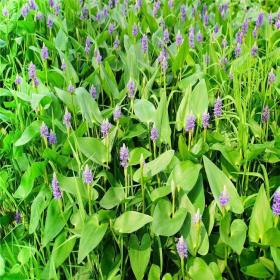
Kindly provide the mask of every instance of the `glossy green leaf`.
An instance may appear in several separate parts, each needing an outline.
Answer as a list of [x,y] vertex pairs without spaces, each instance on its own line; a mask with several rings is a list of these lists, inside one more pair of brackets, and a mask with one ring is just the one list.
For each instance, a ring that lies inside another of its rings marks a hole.
[[257,278],[258,279],[269,278],[272,276],[271,274],[266,268],[263,264],[260,263],[256,263],[245,267],[242,267],[241,270],[245,275]]
[[109,188],[100,201],[100,206],[106,209],[111,209],[120,204],[125,197],[124,190],[124,188],[122,187],[112,187],[110,188]]
[[134,105],[134,111],[137,118],[142,122],[147,122],[145,123],[154,122],[156,110],[153,104],[147,100],[143,99],[136,99]]
[[207,275],[207,280],[215,280],[215,278],[211,270],[208,265],[207,265],[203,259],[196,257],[193,262],[189,269],[189,274],[193,280],[204,280],[206,275]]
[[42,123],[42,122],[37,120],[37,121],[32,122],[29,126],[26,127],[20,138],[16,141],[14,145],[17,146],[21,146],[26,144],[31,141],[31,140],[39,135],[40,131],[40,127]]

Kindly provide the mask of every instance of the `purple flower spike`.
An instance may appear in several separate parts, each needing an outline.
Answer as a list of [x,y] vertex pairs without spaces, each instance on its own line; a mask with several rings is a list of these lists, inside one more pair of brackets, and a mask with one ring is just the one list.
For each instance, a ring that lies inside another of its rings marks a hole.
[[182,259],[187,258],[188,253],[187,252],[187,244],[182,235],[178,240],[177,244],[176,245],[177,252],[180,258]]
[[21,12],[22,15],[25,19],[27,17],[29,12],[29,8],[27,4],[26,4],[22,7]]
[[238,43],[235,49],[235,56],[236,58],[240,57],[241,53],[241,45]]
[[260,13],[258,16],[258,17],[256,21],[256,28],[257,28],[261,27],[264,21],[264,13]]
[[50,30],[53,26],[53,19],[49,16],[48,15],[47,22],[47,26]]
[[256,26],[252,32],[254,38],[256,39],[257,35],[258,28],[257,30]]
[[39,80],[37,76],[36,76],[33,81],[34,81],[34,86],[37,87],[39,86]]
[[29,65],[28,69],[29,79],[30,79],[34,80],[37,75],[36,74],[36,66],[31,62]]
[[58,16],[60,12],[60,5],[57,3],[54,8],[55,12],[55,16]]
[[2,10],[2,13],[3,17],[8,17],[9,16],[9,12],[7,8],[5,6]]
[[48,139],[50,145],[55,145],[57,142],[56,134],[51,130],[49,134]]
[[91,44],[91,40],[89,36],[87,36],[85,44],[85,51],[86,55],[88,55],[90,51]]
[[221,101],[220,97],[218,97],[215,102],[214,109],[214,114],[215,118],[220,117],[222,114],[222,99]]
[[134,24],[132,28],[132,34],[135,38],[138,34],[138,28],[137,24]]
[[153,9],[153,13],[154,17],[156,17],[160,8],[160,1],[155,1],[154,4]]
[[273,213],[275,216],[279,216],[280,214],[280,192],[278,189],[274,194],[273,199],[273,203],[272,207]]
[[178,47],[182,45],[183,41],[182,35],[181,34],[179,30],[176,36],[176,46]]
[[110,130],[112,126],[112,125],[108,120],[107,118],[105,121],[104,119],[101,125],[101,133],[103,138],[106,138],[109,134]]
[[207,129],[209,126],[210,114],[208,112],[204,112],[202,115],[202,125],[204,129]]
[[173,0],[169,0],[168,2],[168,6],[170,9],[173,8],[174,2]]
[[97,90],[95,86],[93,84],[90,89],[90,93],[95,100],[97,97]]
[[15,214],[14,219],[17,224],[19,224],[21,221],[21,215],[19,211],[18,210]]
[[62,195],[60,188],[59,183],[58,181],[55,173],[53,173],[52,183],[52,187],[53,195],[54,199],[59,199],[63,196]]
[[216,35],[219,31],[219,26],[216,24],[214,28],[214,32]]
[[145,53],[148,51],[148,39],[147,35],[143,35],[141,42],[142,51]]
[[243,23],[242,26],[242,33],[245,35],[247,33],[249,25],[248,19],[246,18]]
[[66,109],[63,119],[63,124],[68,128],[72,127],[71,126],[71,113],[66,110],[68,109]]
[[96,52],[94,54],[96,61],[98,64],[101,63],[102,59],[102,57],[98,49],[94,51]]
[[196,119],[194,115],[193,114],[189,114],[191,115],[187,116],[185,128],[186,132],[193,132],[195,127],[195,123]]
[[47,60],[49,56],[48,49],[44,44],[41,51],[41,55],[43,60]]
[[112,23],[110,23],[108,29],[109,34],[112,35],[114,31],[115,27],[116,26]]
[[155,127],[154,126],[151,130],[150,138],[152,141],[156,141],[157,140],[159,136],[158,129]]
[[197,35],[197,39],[198,43],[201,43],[203,39],[203,36],[200,30],[199,30]]
[[48,138],[49,134],[49,130],[47,125],[43,122],[40,128],[40,133],[41,137],[46,138]]
[[275,28],[278,30],[280,30],[280,19],[278,19],[275,23]]
[[129,151],[125,144],[123,144],[123,145],[120,149],[120,164],[123,168],[127,168],[128,167]]
[[88,165],[86,165],[83,173],[83,179],[84,183],[88,185],[92,184],[93,180],[93,177],[92,172],[89,168]]
[[54,0],[49,0],[49,4],[50,8],[53,8],[54,6]]
[[228,193],[226,189],[226,187],[224,187],[224,189],[222,193],[220,194],[219,198],[219,202],[222,207],[226,207],[228,205],[230,198]]
[[261,119],[263,123],[267,123],[269,121],[270,115],[270,110],[268,106],[266,105],[263,109]]
[[181,15],[181,19],[184,23],[186,19],[186,6],[185,5],[181,5],[180,9]]
[[29,0],[29,3],[30,9],[35,10],[39,9],[38,8],[37,4],[36,4],[35,0]]
[[268,16],[268,20],[269,24],[272,24],[273,22],[273,18],[271,10]]
[[22,83],[22,79],[21,76],[17,75],[15,81],[15,85],[18,86]]
[[114,111],[113,113],[113,117],[115,121],[117,121],[121,118],[122,114],[121,109],[119,106],[117,106]]
[[163,39],[164,43],[168,43],[169,41],[169,33],[167,27],[165,30],[164,28],[163,35]]
[[65,61],[63,60],[61,64],[61,70],[64,71],[65,71],[67,67]]
[[116,38],[113,44],[114,49],[117,49],[120,45],[120,40],[117,38]]
[[276,77],[272,69],[271,70],[268,75],[268,82],[270,85],[274,83]]
[[69,93],[73,93],[75,89],[75,88],[71,83],[70,86],[69,84],[67,89]]
[[189,41],[189,45],[192,49],[193,48],[195,47],[194,38],[194,28],[192,27],[189,28],[189,33],[188,37]]
[[256,57],[258,52],[258,48],[256,43],[255,42],[251,50],[251,55],[254,57]]
[[129,98],[133,98],[135,94],[135,82],[133,80],[129,80],[128,84],[127,82],[127,86],[128,94]]
[[43,15],[42,12],[39,11],[36,15],[36,20],[40,21],[41,20],[43,19]]

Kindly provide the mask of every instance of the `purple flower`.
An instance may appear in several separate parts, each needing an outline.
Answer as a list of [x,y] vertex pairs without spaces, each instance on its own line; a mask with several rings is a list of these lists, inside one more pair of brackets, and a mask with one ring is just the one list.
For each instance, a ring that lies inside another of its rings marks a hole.
[[218,97],[215,102],[214,107],[214,114],[215,118],[220,117],[222,114],[222,99],[221,101],[220,97]]
[[114,111],[113,113],[113,117],[115,121],[119,120],[120,119],[122,115],[121,108],[118,106],[117,106]]
[[151,129],[150,138],[152,141],[156,141],[157,140],[159,136],[158,129],[155,127],[154,127]]
[[179,30],[176,36],[176,46],[178,47],[182,45],[183,41],[182,35],[181,34]]
[[273,213],[275,216],[279,216],[280,214],[280,192],[278,189],[274,194],[273,199],[273,203],[272,207]]
[[98,49],[94,51],[96,52],[94,54],[96,61],[98,64],[101,63],[102,59],[102,57]]
[[58,16],[60,12],[60,7],[59,3],[57,3],[54,8],[55,10],[55,16]]
[[110,130],[112,126],[112,125],[108,120],[107,118],[105,121],[104,119],[101,125],[101,133],[103,138],[106,138],[109,134]]
[[168,6],[170,9],[173,8],[174,3],[173,0],[168,0]]
[[48,137],[49,144],[53,145],[57,143],[57,141],[56,134],[51,130]]
[[264,19],[264,13],[260,13],[257,18],[256,23],[255,27],[256,25],[256,29],[257,28],[261,27],[263,23]]
[[92,172],[89,168],[87,164],[86,164],[85,168],[83,172],[83,179],[84,183],[88,185],[92,184],[93,180],[93,177]]
[[27,4],[26,4],[22,7],[21,12],[22,16],[25,18],[26,18],[29,12],[29,8]]
[[49,134],[49,130],[47,125],[43,122],[40,128],[40,133],[41,137],[46,138],[48,138]]
[[184,22],[186,19],[186,6],[185,5],[181,5],[180,9],[181,15],[181,20]]
[[136,37],[138,34],[138,27],[135,23],[132,28],[132,35]]
[[203,36],[200,30],[199,30],[197,34],[197,39],[198,43],[201,43],[203,39]]
[[256,39],[257,35],[257,33],[258,29],[255,27],[252,33],[254,38]]
[[89,16],[89,12],[88,8],[84,6],[82,9],[80,19],[83,20],[87,19]]
[[177,252],[180,258],[182,259],[187,258],[188,255],[187,250],[187,244],[182,235],[178,240],[177,244],[176,245]]
[[54,0],[49,0],[49,4],[50,8],[53,8],[54,6]]
[[226,38],[223,38],[222,43],[222,47],[223,49],[227,47],[227,42]]
[[37,75],[36,74],[36,66],[31,62],[29,65],[28,69],[29,79],[30,79],[34,80]]
[[208,112],[204,112],[202,115],[202,125],[204,129],[207,129],[209,126],[210,114]]
[[236,35],[236,40],[238,44],[242,44],[243,36],[243,32],[239,31]]
[[155,1],[154,4],[153,9],[153,13],[154,17],[156,17],[160,8],[160,1]]
[[68,128],[72,127],[71,126],[71,113],[66,110],[68,109],[66,109],[63,119],[63,124]]
[[193,114],[189,114],[191,115],[188,115],[186,119],[186,123],[185,128],[186,132],[193,132],[195,127],[195,123],[196,119],[194,115]]
[[255,42],[251,50],[251,54],[254,58],[255,57],[257,56],[258,48]]
[[127,86],[128,94],[129,98],[133,98],[135,94],[135,83],[134,81],[130,79],[128,83],[127,82]]
[[9,16],[9,12],[7,8],[5,6],[2,10],[2,14],[4,17],[8,17]]
[[280,28],[280,19],[278,19],[275,24],[275,27],[278,31]]
[[59,199],[63,196],[62,195],[60,188],[59,183],[58,181],[55,173],[53,173],[52,183],[52,187],[53,195],[54,199]]
[[85,44],[85,51],[86,55],[88,55],[90,51],[91,44],[91,40],[89,36],[87,36]]
[[194,38],[194,28],[192,27],[189,28],[189,33],[188,37],[189,41],[189,45],[192,49],[193,48],[195,47]]
[[135,7],[136,11],[139,11],[141,9],[142,5],[142,0],[136,0]]
[[64,71],[65,71],[67,66],[66,65],[65,61],[63,60],[61,64],[61,70]]
[[168,43],[169,41],[169,33],[167,27],[165,30],[164,28],[163,35],[163,39],[165,43]]
[[266,105],[263,109],[261,119],[263,123],[267,123],[269,121],[270,115],[270,110],[268,106]]
[[249,25],[248,19],[246,18],[243,23],[242,26],[242,33],[245,35],[247,33]]
[[108,29],[109,34],[112,35],[113,31],[114,33],[115,25],[112,23],[110,23]]
[[47,22],[47,26],[50,30],[53,26],[53,19],[49,16],[48,15]]
[[71,84],[69,84],[67,89],[69,93],[73,93],[75,89],[75,87]]
[[95,18],[97,20],[95,21],[100,21],[103,15],[102,11],[98,11]]
[[273,22],[273,18],[271,10],[268,16],[268,20],[269,24],[272,24]]
[[15,81],[16,86],[18,86],[22,83],[22,79],[21,76],[17,75]]
[[199,224],[202,218],[202,214],[201,216],[200,212],[199,208],[198,208],[196,213],[193,215],[192,220],[193,224],[197,225],[198,224]]
[[40,20],[39,21],[43,19],[43,15],[42,12],[38,11],[40,12],[37,12],[36,16],[36,20]]
[[236,58],[240,56],[241,52],[241,45],[238,43],[235,49],[235,56]]
[[33,81],[34,82],[34,86],[37,87],[39,86],[39,80],[37,76],[36,76]]
[[272,69],[271,70],[268,75],[268,82],[270,86],[273,82],[274,83],[276,77]]
[[14,218],[15,221],[18,225],[21,221],[21,215],[19,211],[16,211]]
[[129,151],[127,147],[126,147],[124,143],[123,145],[120,149],[120,164],[123,168],[127,168],[128,164],[129,155]]
[[230,198],[228,193],[226,189],[226,187],[224,187],[224,189],[220,195],[219,198],[219,202],[222,207],[226,207],[229,202]]
[[214,33],[217,34],[219,30],[219,26],[216,24],[214,28]]
[[36,4],[35,0],[29,0],[29,3],[30,9],[35,10],[39,9],[38,8],[37,4]]
[[168,64],[167,59],[165,56],[163,56],[160,62],[161,70],[165,73],[166,72],[168,68]]
[[44,44],[41,50],[41,55],[43,60],[47,60],[49,56],[48,49]]
[[147,35],[143,35],[142,39],[141,40],[141,44],[142,50],[145,54],[147,52],[148,48],[148,39]]
[[117,49],[118,48],[120,44],[120,40],[117,38],[116,38],[113,44],[114,49]]
[[97,91],[95,86],[93,84],[90,89],[90,93],[95,100],[97,97]]
[[204,15],[203,19],[204,21],[204,25],[207,26],[208,26],[209,21],[209,17],[207,11]]

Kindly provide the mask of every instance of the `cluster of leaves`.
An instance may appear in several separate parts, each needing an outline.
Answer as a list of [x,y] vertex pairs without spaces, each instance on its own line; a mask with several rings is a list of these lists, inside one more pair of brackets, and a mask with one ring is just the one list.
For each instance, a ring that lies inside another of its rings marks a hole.
[[[265,7],[254,1],[232,1],[228,2],[168,0],[158,1],[144,1],[9,0],[1,2],[0,45],[0,156],[1,160],[0,181],[0,279],[164,279],[223,279],[280,278],[280,231],[278,221],[280,202],[273,196],[280,184],[280,151],[279,106],[280,15],[277,10],[277,1],[265,1]],[[228,198],[225,204],[221,203],[221,195]],[[272,212],[271,205],[274,198],[274,207]]]

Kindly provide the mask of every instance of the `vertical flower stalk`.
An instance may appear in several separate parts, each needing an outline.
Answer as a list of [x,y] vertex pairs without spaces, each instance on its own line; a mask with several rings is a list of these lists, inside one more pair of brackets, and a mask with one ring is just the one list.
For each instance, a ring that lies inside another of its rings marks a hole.
[[200,213],[200,209],[198,208],[196,213],[192,216],[192,222],[195,227],[196,233],[194,245],[194,247],[195,253],[199,248],[200,237],[201,221],[202,215]]
[[150,138],[151,139],[153,143],[154,157],[155,159],[156,157],[156,142],[159,136],[158,129],[155,127],[154,127],[151,129]]
[[180,258],[181,262],[182,279],[185,279],[185,274],[184,259],[187,258],[187,244],[182,235],[178,240],[176,246],[177,252]]
[[278,189],[274,192],[273,199],[272,210],[275,218],[274,223],[275,227],[277,226],[279,218],[280,212],[280,190]]
[[174,181],[172,178],[171,182],[171,186],[172,202],[172,217],[174,217],[175,213],[175,206],[176,190],[176,186]]
[[261,117],[261,120],[263,124],[264,133],[263,134],[265,139],[267,140],[268,134],[268,128],[270,116],[270,110],[268,106],[266,105],[263,109]]
[[90,167],[86,164],[85,168],[83,172],[83,181],[86,185],[88,190],[88,199],[89,213],[91,216],[92,212],[92,203],[91,205],[92,199],[92,187],[91,185],[93,181],[93,177],[91,169],[88,168]]
[[141,176],[140,177],[142,193],[142,201],[143,205],[142,212],[145,213],[145,186],[144,177],[143,175],[145,162],[143,154],[141,154],[140,159],[140,172]]
[[52,187],[53,195],[54,199],[58,200],[59,199],[63,196],[62,195],[60,188],[59,183],[57,179],[56,173],[53,173],[52,184],[51,183]]
[[214,111],[213,109],[216,125],[217,132],[219,129],[219,117],[223,116],[222,115],[222,101],[220,97],[218,97],[215,102],[214,107]]
[[204,112],[202,115],[202,124],[204,131],[204,142],[206,142],[207,130],[207,129],[209,126],[210,114],[208,112]]
[[105,119],[105,121],[104,119],[101,125],[101,131],[102,137],[105,141],[105,144],[107,152],[107,157],[106,155],[107,161],[107,167],[109,164],[109,133],[112,126],[112,124],[107,120],[109,119]]
[[222,209],[222,214],[224,215],[225,213],[226,207],[228,204],[230,200],[230,198],[226,188],[226,186],[224,186],[224,188],[219,197],[219,202]]
[[[129,151],[125,144],[123,144],[123,145],[120,149],[119,155],[120,157],[120,166],[124,168],[125,184],[125,198],[129,197],[128,196],[128,186],[129,184],[127,166],[128,168],[129,152]],[[126,204],[125,207],[126,209]]]
[[185,130],[188,134],[188,148],[189,150],[192,143],[193,136],[195,127],[195,123],[196,119],[194,115],[191,112],[191,114],[187,116],[185,128]]

